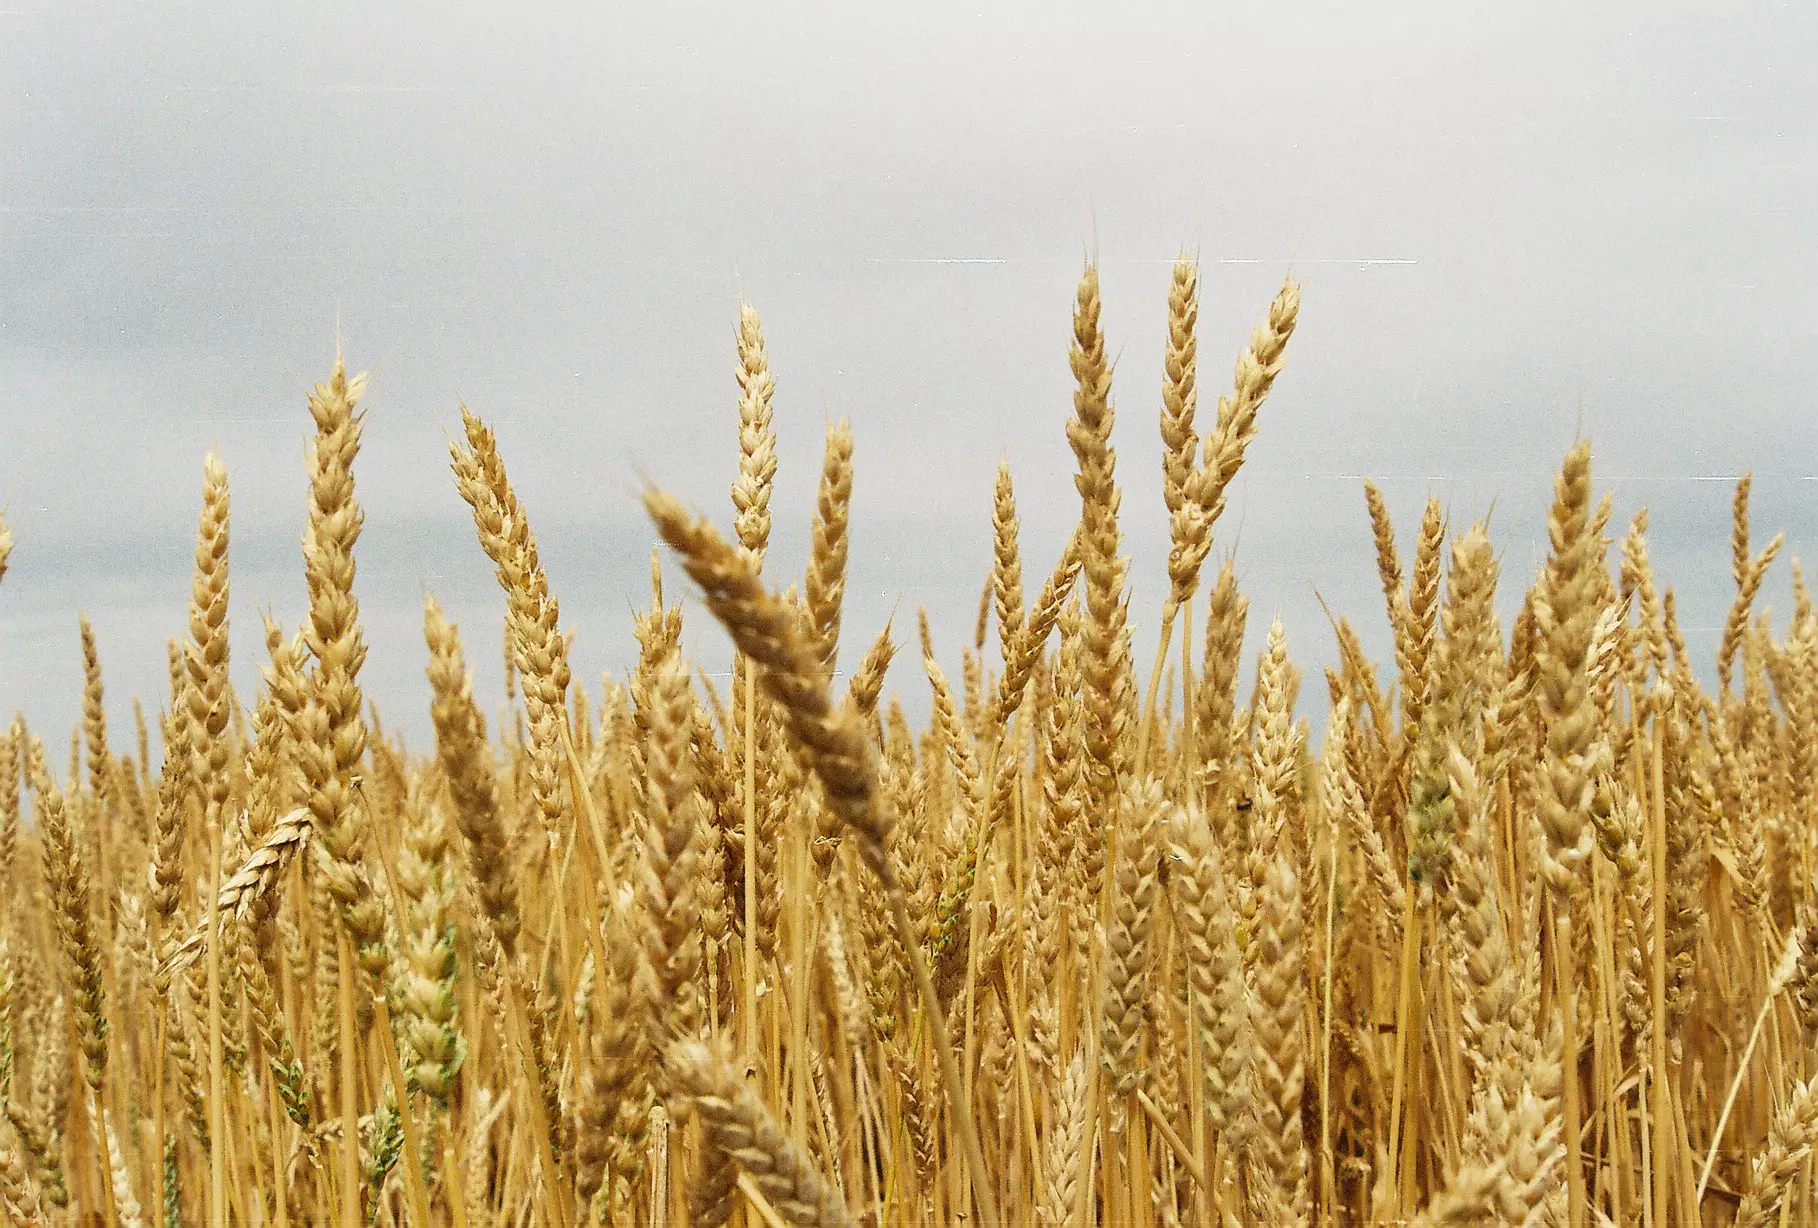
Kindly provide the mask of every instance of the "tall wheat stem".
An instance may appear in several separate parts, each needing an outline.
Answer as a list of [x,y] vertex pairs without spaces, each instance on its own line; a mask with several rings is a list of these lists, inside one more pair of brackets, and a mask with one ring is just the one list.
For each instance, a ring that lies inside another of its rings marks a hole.
[[226,1194],[225,1093],[221,987],[219,894],[222,869],[222,850],[221,815],[212,804],[214,822],[210,824],[212,884],[208,906],[207,982],[208,986],[210,1089],[209,1093],[210,1131],[214,1145],[210,1149],[210,1221],[213,1228],[227,1228]]
[[744,805],[743,896],[744,918],[745,1040],[748,1078],[758,1070],[757,993],[756,796],[755,742],[757,663],[747,656],[743,731]]
[[1134,778],[1139,782],[1143,780],[1158,698],[1161,676],[1164,669],[1178,607],[1171,596],[1164,607],[1157,648],[1150,675],[1142,711],[1138,747],[1135,763]]
[[405,1155],[402,1162],[406,1193],[413,1217],[423,1224],[430,1223],[427,1194],[424,1187],[420,1165],[423,1154],[410,1104],[408,1090],[393,1036],[391,1018],[385,995],[381,992],[373,995],[377,1031],[381,1039],[381,1049],[394,1090],[404,1138]]
[[1568,1223],[1575,1227],[1586,1224],[1586,1198],[1581,1149],[1582,1106],[1577,1067],[1578,1043],[1578,1024],[1576,1004],[1576,955],[1573,943],[1571,905],[1561,901],[1555,921],[1555,955],[1562,1022],[1561,1060],[1563,1122],[1568,1196]]
[[1666,902],[1666,828],[1664,794],[1664,714],[1657,705],[1654,714],[1652,746],[1652,903],[1653,941],[1651,979],[1651,1052],[1653,1219],[1656,1225],[1667,1225],[1669,1196],[1671,1186],[1668,1139],[1672,1116],[1667,1084],[1667,1040],[1665,1032]]
[[355,1014],[352,980],[354,975],[353,956],[345,922],[337,918],[334,924],[337,949],[339,1052],[340,1073],[339,1090],[342,1131],[342,1172],[340,1198],[341,1228],[363,1228],[361,1209],[361,1170],[358,1133],[358,1074],[356,1066],[359,1044]]
[[1194,691],[1192,669],[1192,643],[1193,639],[1192,598],[1190,597],[1181,606],[1182,631],[1181,648],[1182,726],[1182,751],[1180,762],[1184,769],[1184,794],[1190,806],[1198,801],[1198,746],[1195,726]]
[[166,1062],[168,1038],[169,1012],[167,996],[158,994],[155,1023],[155,1047],[152,1060],[153,1090],[152,1112],[155,1153],[161,1166],[165,1154],[166,1142]]
[[447,1185],[445,1201],[449,1206],[453,1228],[469,1228],[469,1223],[461,1164],[457,1152],[454,1114],[445,1114],[440,1129],[442,1134],[441,1153],[444,1177]]
[[[1403,1162],[1401,1145],[1404,1095],[1412,1096],[1407,1037],[1412,1026],[1414,983],[1417,970],[1418,934],[1416,907],[1417,890],[1409,889],[1407,893],[1402,921],[1403,939],[1399,973],[1396,1019],[1396,1053],[1392,1088],[1388,1163],[1398,1171]],[[1408,1208],[1398,1206],[1397,1211],[1406,1212]],[[1399,1189],[1401,1183],[1395,1182],[1394,1188]]]
[[[420,1164],[425,1153],[420,1144],[410,1104],[409,1091],[397,1050],[389,1006],[384,990],[380,987],[371,995],[381,1050],[393,1086],[404,1139],[405,1157],[402,1163],[407,1198],[414,1218],[426,1225],[430,1223],[427,1192],[424,1188]],[[409,914],[403,902],[394,856],[384,838],[374,841],[383,867],[393,903],[393,909],[400,931],[408,922]]]
[[1337,888],[1338,825],[1335,816],[1328,815],[1329,858],[1326,909],[1323,990],[1320,1111],[1322,1191],[1321,1206],[1321,1223],[1330,1223],[1336,1196],[1335,1164],[1331,1142],[1331,1114],[1330,1110],[1333,967]]
[[962,1107],[963,1084],[937,994],[921,949],[921,943],[908,913],[904,894],[899,885],[893,882],[887,886],[886,893],[898,939],[903,947],[921,998],[926,1021],[930,1028],[941,1075],[966,1155],[982,1222],[986,1228],[997,1228],[1000,1223],[995,1195],[972,1115]]
[[289,1186],[285,1153],[282,1145],[284,1114],[274,1082],[268,1078],[264,1082],[266,1091],[265,1104],[268,1128],[272,1145],[270,1156],[273,1197],[273,1215],[275,1228],[288,1228],[289,1216]]
[[1726,1127],[1748,1069],[1750,1060],[1761,1035],[1763,1027],[1781,986],[1770,979],[1769,989],[1756,1015],[1743,1051],[1737,1061],[1737,1067],[1711,1135],[1711,1139],[1695,1191],[1694,1206],[1700,1206],[1713,1169]]

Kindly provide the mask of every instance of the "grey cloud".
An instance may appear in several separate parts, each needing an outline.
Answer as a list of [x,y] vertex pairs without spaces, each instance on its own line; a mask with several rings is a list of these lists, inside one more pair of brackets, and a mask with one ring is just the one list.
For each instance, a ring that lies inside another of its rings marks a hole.
[[[1015,467],[1032,572],[1051,562],[1074,516],[1065,349],[1073,283],[1087,249],[1101,256],[1119,409],[1119,463],[1142,643],[1155,624],[1165,547],[1154,430],[1168,261],[1183,242],[1205,259],[1201,339],[1205,413],[1284,272],[1306,279],[1302,329],[1221,533],[1253,598],[1252,648],[1279,614],[1309,675],[1333,656],[1315,588],[1387,654],[1358,479],[1378,475],[1407,538],[1430,491],[1460,520],[1493,507],[1508,612],[1540,556],[1552,465],[1580,431],[1596,440],[1598,480],[1618,491],[1618,524],[1643,500],[1653,511],[1654,555],[1706,660],[1727,599],[1727,480],[1754,466],[1758,526],[1809,550],[1815,252],[1808,223],[1818,18],[1792,7],[1663,5],[1105,6],[648,5],[533,13],[505,4],[79,5],[15,0],[0,20],[0,359],[0,493],[21,543],[0,597],[0,698],[57,734],[77,710],[76,607],[97,616],[117,723],[130,693],[159,694],[165,635],[180,633],[202,452],[220,449],[234,478],[236,676],[252,687],[261,608],[299,617],[305,388],[326,373],[336,341],[375,376],[359,483],[369,517],[359,584],[373,647],[366,682],[385,715],[423,743],[418,600],[427,585],[463,617],[484,694],[498,696],[497,593],[445,469],[459,398],[495,422],[579,645],[580,677],[625,664],[650,541],[634,497],[646,473],[724,518],[734,455],[731,325],[741,291],[765,313],[783,433],[776,568],[800,568],[823,421],[850,415],[859,439],[850,629],[856,644],[926,601],[944,651],[958,654],[987,561],[990,474],[1001,456]],[[919,700],[912,657],[893,683]],[[695,628],[704,665],[724,650]],[[1787,609],[1783,568],[1767,599]]]

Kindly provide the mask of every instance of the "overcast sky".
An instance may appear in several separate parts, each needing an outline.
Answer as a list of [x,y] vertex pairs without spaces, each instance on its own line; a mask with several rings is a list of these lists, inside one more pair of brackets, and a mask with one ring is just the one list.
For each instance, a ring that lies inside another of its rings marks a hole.
[[[1251,647],[1278,615],[1309,678],[1335,655],[1316,591],[1388,655],[1360,481],[1373,475],[1389,495],[1406,551],[1424,498],[1438,493],[1459,523],[1492,509],[1509,614],[1540,557],[1552,467],[1582,430],[1623,523],[1639,503],[1652,509],[1654,560],[1705,660],[1729,597],[1728,502],[1735,475],[1755,469],[1757,534],[1786,530],[1791,554],[1812,552],[1818,164],[1818,9],[1770,4],[1042,4],[608,5],[144,3],[0,0],[0,491],[18,545],[0,595],[0,709],[24,708],[60,762],[81,689],[77,610],[96,622],[117,741],[126,741],[133,693],[162,700],[165,637],[182,632],[204,452],[221,452],[232,479],[235,678],[251,694],[261,609],[300,618],[306,387],[327,374],[339,335],[351,366],[375,372],[357,486],[368,515],[357,583],[372,649],[363,680],[387,721],[426,741],[420,596],[432,589],[462,622],[488,711],[500,702],[500,597],[445,464],[460,399],[495,424],[590,686],[634,657],[629,609],[644,602],[649,533],[635,498],[644,473],[727,524],[736,457],[733,325],[741,293],[763,313],[777,385],[776,575],[801,567],[824,422],[849,416],[857,437],[847,664],[893,610],[905,635],[925,602],[952,672],[989,562],[990,476],[1007,457],[1018,481],[1032,588],[1078,515],[1067,444],[1069,307],[1085,253],[1101,259],[1140,660],[1150,659],[1167,549],[1156,431],[1168,266],[1183,243],[1201,253],[1204,413],[1285,274],[1305,280],[1301,326],[1218,535],[1252,600]],[[910,653],[891,681],[919,710],[926,690]],[[722,639],[695,608],[696,658],[723,660]],[[1788,609],[1783,563],[1767,600]]]

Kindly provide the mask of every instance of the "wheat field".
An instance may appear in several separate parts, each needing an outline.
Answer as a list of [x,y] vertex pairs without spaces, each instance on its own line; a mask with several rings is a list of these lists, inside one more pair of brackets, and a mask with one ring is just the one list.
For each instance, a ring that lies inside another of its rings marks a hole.
[[[79,620],[87,684],[65,771],[23,714],[0,735],[0,1195],[12,1223],[140,1225],[928,1225],[1808,1224],[1818,1123],[1818,933],[1811,933],[1818,616],[1794,561],[1792,619],[1779,630],[1753,607],[1784,539],[1754,540],[1746,476],[1734,495],[1733,600],[1707,691],[1649,560],[1646,511],[1614,527],[1581,442],[1557,469],[1545,560],[1509,627],[1494,614],[1501,564],[1485,522],[1458,523],[1430,499],[1404,560],[1380,492],[1364,485],[1385,609],[1333,617],[1341,665],[1305,691],[1281,625],[1254,628],[1218,523],[1296,329],[1300,288],[1286,282],[1200,419],[1197,268],[1185,255],[1172,270],[1159,420],[1171,541],[1160,627],[1134,628],[1118,517],[1125,489],[1152,489],[1118,470],[1096,268],[1079,281],[1070,346],[1079,519],[1059,559],[1024,559],[1011,472],[992,491],[993,562],[964,659],[942,665],[926,629],[843,625],[856,446],[844,423],[829,425],[817,496],[805,575],[766,570],[777,462],[770,372],[758,314],[740,309],[731,506],[708,513],[646,488],[655,554],[633,671],[592,695],[570,676],[567,629],[491,429],[464,408],[450,470],[505,597],[508,715],[489,724],[473,694],[466,645],[499,643],[499,627],[456,629],[431,597],[422,612],[434,746],[406,747],[362,695],[356,471],[364,383],[337,364],[311,396],[303,557],[309,604],[294,627],[266,619],[263,684],[246,696],[228,682],[230,475],[205,460],[188,627],[173,628],[156,763],[143,716],[132,744],[106,721],[100,644]],[[738,649],[724,695],[694,661],[714,621]],[[0,590],[32,582],[32,545],[0,530]],[[1387,617],[1394,660],[1368,661],[1351,619]],[[931,721],[916,729],[892,695],[927,688]]]

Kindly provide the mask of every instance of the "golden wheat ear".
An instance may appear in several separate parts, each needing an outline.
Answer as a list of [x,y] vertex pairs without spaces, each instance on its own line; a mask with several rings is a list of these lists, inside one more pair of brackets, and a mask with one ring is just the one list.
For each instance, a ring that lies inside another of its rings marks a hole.
[[822,1228],[846,1228],[853,1223],[846,1209],[812,1163],[750,1087],[742,1072],[726,1057],[699,1041],[681,1041],[670,1048],[663,1061],[678,1087],[682,1089],[720,1155],[733,1159],[787,1223]]
[[0,1200],[13,1220],[23,1228],[42,1228],[47,1222],[47,1214],[39,1183],[28,1169],[18,1147],[12,1140],[0,1139]]

